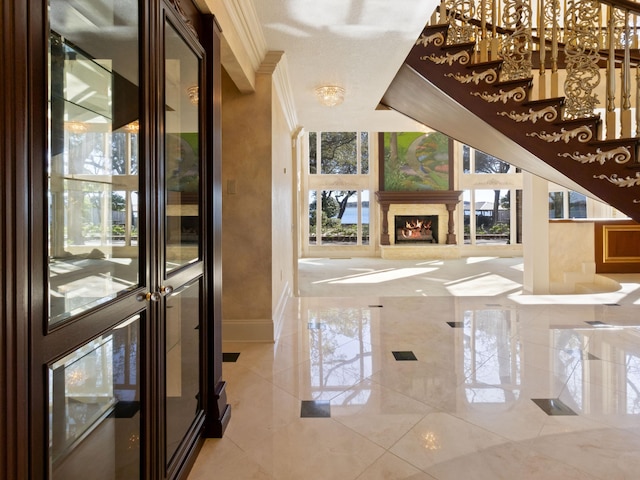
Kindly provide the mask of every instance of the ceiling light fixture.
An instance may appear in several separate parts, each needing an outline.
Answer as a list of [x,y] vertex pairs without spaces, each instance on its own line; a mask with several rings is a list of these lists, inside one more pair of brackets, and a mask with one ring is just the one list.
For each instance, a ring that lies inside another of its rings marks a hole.
[[317,87],[315,90],[316,95],[321,103],[326,106],[330,107],[338,105],[342,103],[344,99],[345,90],[341,87],[332,85],[331,85]]
[[196,84],[187,88],[187,92],[190,102],[194,105],[198,105],[199,99],[199,88]]
[[88,128],[86,123],[77,121],[69,121],[64,124],[65,129],[73,134],[82,134],[87,132]]
[[124,129],[126,133],[133,134],[138,134],[140,129],[139,120],[135,120],[124,126]]

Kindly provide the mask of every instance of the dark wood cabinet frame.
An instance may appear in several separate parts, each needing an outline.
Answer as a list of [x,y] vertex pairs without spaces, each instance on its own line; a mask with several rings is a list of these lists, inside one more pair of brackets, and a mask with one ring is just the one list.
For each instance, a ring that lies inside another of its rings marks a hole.
[[[0,478],[12,479],[45,478],[47,462],[46,407],[47,392],[44,385],[34,379],[43,377],[46,366],[43,362],[57,352],[55,329],[48,331],[45,291],[47,275],[45,206],[40,198],[46,185],[47,125],[47,0],[13,0],[0,5],[0,43],[3,73],[0,77],[0,174],[2,218],[0,222],[0,389],[0,435],[3,439],[0,451]],[[153,439],[141,453],[147,479],[185,478],[205,437],[221,437],[231,417],[222,372],[221,320],[221,227],[221,202],[220,29],[212,15],[204,15],[188,0],[140,1],[141,36],[140,77],[154,82],[161,67],[160,25],[163,8],[172,10],[184,27],[184,32],[197,32],[206,56],[203,99],[205,160],[204,179],[206,197],[203,206],[203,215],[207,220],[204,231],[206,320],[203,330],[202,389],[204,413],[174,469],[167,471]],[[145,107],[140,113],[141,125],[157,125],[158,99],[154,89],[145,88],[139,103]],[[157,154],[157,133],[146,128],[141,131],[140,142],[147,158]],[[148,403],[158,392],[157,384],[151,380],[142,385],[142,396]],[[141,353],[146,364],[157,369],[158,352],[152,348]],[[98,334],[113,321],[98,314],[96,324],[90,328]],[[122,305],[123,313],[134,310],[136,290],[129,293]],[[149,422],[142,422],[142,434],[151,439],[157,431]],[[140,253],[143,262],[150,253],[143,248]],[[145,331],[143,335],[147,340],[157,332]],[[152,221],[141,211],[140,222]],[[66,327],[66,335],[73,337],[73,328]],[[148,200],[148,192],[141,191],[140,195]],[[160,413],[150,412],[151,418],[156,418]]]

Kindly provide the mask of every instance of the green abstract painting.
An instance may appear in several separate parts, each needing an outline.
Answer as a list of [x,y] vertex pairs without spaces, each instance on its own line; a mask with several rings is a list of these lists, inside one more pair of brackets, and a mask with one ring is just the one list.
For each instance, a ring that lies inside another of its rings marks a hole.
[[393,132],[384,134],[384,191],[406,191],[449,190],[449,138],[444,134],[437,132],[424,133],[418,132]]

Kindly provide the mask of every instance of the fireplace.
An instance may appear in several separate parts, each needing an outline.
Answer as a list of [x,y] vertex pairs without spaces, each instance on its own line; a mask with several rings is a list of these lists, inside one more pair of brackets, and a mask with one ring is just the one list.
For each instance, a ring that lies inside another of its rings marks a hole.
[[[446,239],[445,244],[454,246],[457,242],[454,230],[455,225],[454,218],[454,212],[462,196],[462,191],[445,190],[447,191],[394,192],[378,191],[375,193],[381,209],[382,219],[380,238],[380,246],[390,245],[391,238],[390,231],[393,232],[394,225],[389,216],[389,210],[391,205],[403,205],[407,206],[431,204],[440,205],[446,208],[446,212],[440,215],[444,215],[442,225],[438,225],[438,221],[436,217],[431,225],[432,237],[436,243],[438,240],[438,228],[443,229],[442,237]],[[395,244],[399,243],[396,239]],[[412,210],[408,210],[410,214]],[[427,213],[431,213],[430,209]]]
[[438,215],[396,215],[394,218],[395,244],[411,243],[438,243]]

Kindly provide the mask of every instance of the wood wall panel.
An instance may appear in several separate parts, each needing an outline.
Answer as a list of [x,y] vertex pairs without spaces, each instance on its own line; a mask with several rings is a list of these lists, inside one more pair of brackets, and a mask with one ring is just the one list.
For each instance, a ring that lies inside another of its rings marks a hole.
[[595,241],[596,273],[635,273],[640,272],[640,224],[629,220],[624,220],[620,221],[597,221],[595,224]]
[[0,479],[29,479],[27,389],[28,315],[27,292],[27,220],[28,211],[25,198],[28,161],[28,123],[27,119],[28,69],[27,26],[28,22],[27,1],[16,0],[0,2],[0,35],[2,74],[0,78],[0,190],[0,206],[2,213],[0,221],[0,328],[0,450]]

